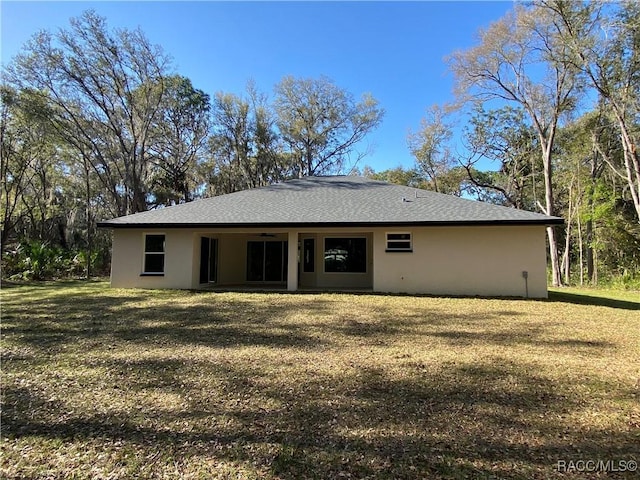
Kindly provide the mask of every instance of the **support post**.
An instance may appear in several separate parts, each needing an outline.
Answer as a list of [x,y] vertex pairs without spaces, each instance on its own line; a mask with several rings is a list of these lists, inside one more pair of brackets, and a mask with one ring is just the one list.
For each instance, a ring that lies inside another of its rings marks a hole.
[[290,231],[288,234],[288,261],[287,284],[287,291],[296,291],[298,287],[298,231]]

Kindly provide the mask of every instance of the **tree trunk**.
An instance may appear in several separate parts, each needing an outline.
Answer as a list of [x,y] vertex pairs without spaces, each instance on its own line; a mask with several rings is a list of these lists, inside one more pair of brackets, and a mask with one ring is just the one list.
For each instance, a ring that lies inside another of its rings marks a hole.
[[611,102],[618,121],[618,125],[620,129],[620,136],[623,148],[623,155],[625,166],[627,181],[632,198],[638,221],[640,223],[640,161],[638,158],[638,152],[629,132],[623,113],[621,113],[615,102]]
[[91,261],[93,246],[93,237],[91,229],[91,220],[92,222],[90,211],[90,207],[87,207],[87,249],[86,254],[85,275],[87,280],[90,280],[91,276]]
[[577,220],[578,237],[579,249],[579,278],[580,286],[584,285],[584,251],[582,229],[582,225],[580,220],[580,216],[578,213]]
[[85,265],[85,275],[87,280],[89,280],[91,276],[91,266],[92,244],[93,243],[92,236],[91,194],[91,185],[90,180],[91,162],[86,153],[87,152],[82,152],[83,162],[85,197],[85,212],[87,228],[87,243]]
[[586,264],[587,278],[589,282],[593,283],[595,280],[594,255],[592,244],[593,238],[593,224],[592,220],[587,220],[585,227],[586,253]]
[[2,224],[0,235],[0,256],[3,256],[8,242],[9,236],[13,229],[13,224],[9,220],[5,220]]
[[565,242],[565,248],[563,256],[563,262],[562,260],[563,266],[564,280],[565,284],[570,284],[570,278],[571,274],[570,267],[570,251],[571,245],[569,231],[567,231]]
[[561,266],[564,275],[564,279],[565,283],[570,284],[570,259],[571,237],[571,228],[573,213],[572,209],[573,205],[572,198],[572,188],[570,185],[569,190],[569,196],[568,215],[566,231],[565,236],[565,243]]
[[593,285],[596,286],[598,285],[598,281],[599,281],[598,277],[597,258],[597,251],[593,249]]
[[[545,215],[554,216],[553,188],[552,185],[552,170],[551,157],[552,153],[551,148],[554,138],[554,131],[552,131],[547,138],[544,138],[542,133],[540,133],[541,138],[541,142],[544,146],[543,151],[544,183],[545,183]],[[547,233],[549,244],[549,250],[552,273],[552,286],[562,286],[561,274],[559,260],[557,240],[554,227],[547,227]]]
[[551,260],[552,276],[552,286],[562,286],[561,275],[560,271],[558,257],[559,259],[556,233],[554,227],[549,226],[551,227],[547,227],[547,235],[549,242],[549,251]]
[[587,198],[587,208],[589,216],[586,222],[585,227],[586,253],[586,268],[588,281],[593,284],[595,279],[594,258],[594,253],[592,244],[593,240],[593,221],[590,216],[593,214],[594,192],[598,170],[597,162],[598,154],[597,142],[594,136],[594,151],[591,157],[590,168],[590,186]]
[[305,176],[312,176],[313,174],[312,170],[313,166],[313,155],[312,150],[310,146],[307,146],[305,154],[305,166],[306,172],[301,172],[300,178],[304,177]]

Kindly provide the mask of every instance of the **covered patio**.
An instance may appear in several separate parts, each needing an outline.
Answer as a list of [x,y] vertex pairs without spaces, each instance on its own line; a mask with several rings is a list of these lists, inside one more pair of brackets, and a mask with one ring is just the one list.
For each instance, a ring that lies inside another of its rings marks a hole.
[[231,233],[221,232],[198,232],[199,256],[197,264],[199,268],[198,288],[285,289],[289,291],[342,289],[371,291],[373,287],[373,256],[372,252],[373,234],[369,232],[264,231]]

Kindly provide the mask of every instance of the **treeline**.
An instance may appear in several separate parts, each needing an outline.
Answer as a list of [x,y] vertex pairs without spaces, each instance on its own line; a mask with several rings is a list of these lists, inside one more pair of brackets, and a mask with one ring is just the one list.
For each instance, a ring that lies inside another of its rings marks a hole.
[[161,47],[151,44],[141,31],[109,30],[105,20],[90,10],[57,33],[41,32],[34,36],[2,72],[0,120],[2,187],[1,198],[3,275],[14,274],[38,278],[69,273],[90,275],[96,267],[101,274],[108,265],[109,246],[106,232],[96,231],[95,221],[189,201],[197,198],[262,186],[288,178],[337,172],[354,160],[356,145],[381,122],[383,111],[373,97],[365,93],[359,101],[325,77],[314,79],[284,78],[276,85],[273,102],[249,83],[244,95],[220,92],[212,96],[194,87],[189,79],[176,73],[170,60]]
[[[531,6],[517,5],[504,17],[479,33],[477,45],[467,50],[454,52],[447,60],[456,81],[456,100],[453,104],[432,106],[417,132],[409,135],[409,146],[416,160],[415,168],[368,173],[378,178],[504,205],[564,217],[565,229],[547,228],[552,284],[615,282],[640,288],[640,164],[638,144],[640,137],[640,2],[609,2],[535,1]],[[493,168],[483,172],[477,167],[488,162]],[[461,132],[453,144],[453,131]]]
[[[37,33],[2,73],[0,123],[3,180],[1,205],[3,273],[39,277],[66,273],[81,274],[102,273],[109,260],[108,233],[94,229],[97,220],[264,185],[292,177],[350,172],[365,153],[354,149],[382,120],[383,110],[370,94],[358,100],[327,78],[305,79],[286,77],[274,88],[273,99],[249,83],[243,95],[220,92],[210,96],[175,71],[167,55],[139,31],[109,30],[104,19],[89,11],[56,34]],[[640,134],[640,5],[631,1],[622,3],[539,1],[527,6],[518,4],[506,16],[479,33],[475,47],[453,53],[447,60],[456,82],[455,102],[432,106],[417,130],[408,136],[408,147],[415,158],[415,166],[376,172],[365,166],[361,173],[372,177],[566,218],[565,228],[547,229],[552,284],[616,282],[637,287],[640,282],[640,164],[637,147]]]

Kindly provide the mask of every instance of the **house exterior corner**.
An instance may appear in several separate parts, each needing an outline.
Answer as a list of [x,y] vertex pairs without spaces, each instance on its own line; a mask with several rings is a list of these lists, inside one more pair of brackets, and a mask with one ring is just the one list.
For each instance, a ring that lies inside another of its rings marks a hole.
[[454,227],[422,227],[413,230],[413,248],[411,253],[385,251],[384,232],[377,232],[374,238],[374,291],[419,294],[475,296],[502,296],[536,298],[547,298],[545,226],[458,226]]

